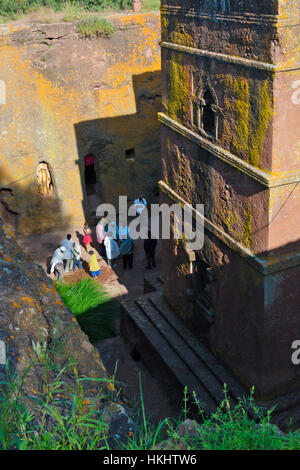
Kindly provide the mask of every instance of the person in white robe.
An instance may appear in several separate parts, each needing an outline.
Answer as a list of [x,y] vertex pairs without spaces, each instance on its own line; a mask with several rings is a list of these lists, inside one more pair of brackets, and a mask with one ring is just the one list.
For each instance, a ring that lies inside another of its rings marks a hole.
[[66,248],[65,255],[66,263],[65,272],[67,273],[72,269],[73,265],[73,256],[72,251],[74,242],[72,238],[71,234],[68,234],[66,238],[62,242],[62,246]]
[[112,237],[108,236],[106,236],[104,242],[106,253],[107,261],[109,266],[112,266],[112,260],[118,257],[120,253],[119,247],[117,243]]
[[63,279],[64,267],[64,263],[66,248],[62,246],[56,249],[50,262],[51,269],[50,272],[55,274],[57,278],[57,280],[62,281]]

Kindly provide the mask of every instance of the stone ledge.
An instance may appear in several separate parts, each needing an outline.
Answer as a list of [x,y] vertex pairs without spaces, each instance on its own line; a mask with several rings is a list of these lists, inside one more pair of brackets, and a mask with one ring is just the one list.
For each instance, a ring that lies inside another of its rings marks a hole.
[[232,153],[213,143],[183,125],[172,119],[164,113],[158,113],[158,118],[160,122],[203,148],[211,153],[211,154],[227,163],[256,181],[266,188],[273,188],[275,187],[293,183],[298,183],[300,180],[300,171],[293,172],[286,174],[281,173],[275,174],[262,170],[246,162]]
[[182,15],[203,20],[217,22],[225,22],[246,24],[267,25],[273,27],[283,28],[284,27],[295,26],[295,20],[291,15],[283,18],[279,15],[247,13],[235,13],[231,12],[227,14],[223,12],[212,12],[196,11],[195,8],[189,8],[173,5],[163,5],[160,12],[164,15]]
[[202,57],[210,58],[210,59],[245,67],[269,72],[273,73],[280,72],[285,72],[294,70],[298,70],[300,66],[299,62],[289,66],[285,65],[280,65],[269,63],[248,59],[242,57],[205,50],[195,48],[191,47],[168,42],[161,42],[161,47],[167,49],[176,51],[181,52],[195,56]]
[[187,205],[190,209],[193,216],[203,220],[204,227],[231,249],[235,252],[258,271],[265,276],[279,272],[300,265],[300,253],[294,253],[273,257],[266,257],[264,258],[254,253],[226,233],[219,227],[202,215],[186,201],[182,198],[171,188],[165,183],[165,182],[161,181],[159,183],[160,190],[173,200],[182,206]]

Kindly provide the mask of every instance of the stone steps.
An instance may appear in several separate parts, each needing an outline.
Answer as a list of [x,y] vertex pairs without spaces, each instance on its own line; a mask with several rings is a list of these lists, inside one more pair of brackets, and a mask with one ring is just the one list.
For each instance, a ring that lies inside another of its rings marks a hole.
[[213,413],[224,398],[224,383],[227,384],[229,401],[233,404],[241,397],[248,393],[239,383],[215,358],[204,345],[199,342],[172,311],[164,300],[160,292],[156,292],[133,302],[125,302],[121,304],[121,333],[130,344],[135,355],[143,360],[152,373],[158,378],[167,391],[171,399],[180,402],[183,398],[183,392],[186,385],[190,400],[194,401],[194,391],[197,398],[197,402],[206,415]]
[[[222,390],[223,391],[225,383],[227,385],[230,393],[236,400],[244,395],[247,391],[240,383],[220,362],[201,341],[192,335],[191,331],[187,328],[182,320],[175,315],[161,295],[154,294],[149,298],[149,302],[157,309],[170,325],[188,346],[192,352],[196,355],[201,362],[222,385]],[[224,399],[224,393],[222,392],[222,396]]]
[[[207,416],[213,413],[224,398],[224,384],[226,384],[228,398],[232,406],[245,396],[249,396],[249,392],[232,374],[210,351],[205,344],[195,337],[180,318],[176,316],[162,296],[161,287],[158,291],[152,292],[135,301],[121,302],[121,334],[130,346],[134,356],[140,358],[166,391],[172,404],[176,401],[178,407],[182,405],[184,388],[187,387],[190,403],[194,400],[193,391],[195,391],[199,405]],[[255,401],[261,409],[270,410],[273,406],[275,408],[272,414],[272,423],[276,424],[282,429],[286,429],[291,418],[295,424],[300,424],[300,392],[296,390],[265,402]],[[253,419],[257,419],[253,411],[249,410],[249,414]]]

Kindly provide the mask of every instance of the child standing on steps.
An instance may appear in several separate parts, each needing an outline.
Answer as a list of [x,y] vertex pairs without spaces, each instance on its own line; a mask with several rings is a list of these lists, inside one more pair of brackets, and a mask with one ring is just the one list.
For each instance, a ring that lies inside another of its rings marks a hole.
[[91,256],[89,262],[89,266],[91,274],[94,279],[97,279],[100,274],[101,274],[100,267],[97,260],[96,255],[93,253],[95,252],[91,250],[90,252],[89,250],[89,255]]

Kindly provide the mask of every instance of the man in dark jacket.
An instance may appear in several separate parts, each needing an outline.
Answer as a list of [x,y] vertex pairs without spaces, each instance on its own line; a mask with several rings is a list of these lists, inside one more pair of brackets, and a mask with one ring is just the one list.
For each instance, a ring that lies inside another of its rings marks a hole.
[[148,239],[144,239],[144,250],[146,255],[147,263],[146,269],[151,269],[152,267],[154,268],[156,267],[155,256],[155,251],[157,243],[157,240],[151,238],[151,233],[149,230],[148,235]]

